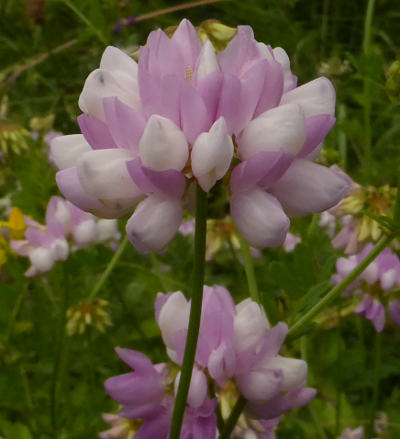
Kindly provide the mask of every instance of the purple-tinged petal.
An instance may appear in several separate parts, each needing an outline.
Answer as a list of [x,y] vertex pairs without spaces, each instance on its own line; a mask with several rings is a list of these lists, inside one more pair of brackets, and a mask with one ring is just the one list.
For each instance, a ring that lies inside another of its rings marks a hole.
[[63,237],[69,230],[69,225],[71,220],[70,213],[65,200],[64,201],[61,197],[53,196],[50,200],[47,207],[46,214],[46,224],[48,232],[55,237]]
[[26,240],[10,240],[10,245],[13,251],[17,254],[21,256],[28,256],[31,251],[33,250],[33,246]]
[[307,135],[304,143],[302,149],[298,155],[299,158],[305,158],[308,156],[320,145],[335,123],[336,119],[332,116],[328,114],[315,115],[317,116],[309,117],[306,121],[306,131]]
[[283,375],[281,371],[270,369],[263,369],[261,370],[255,370],[248,373],[242,374],[236,376],[236,382],[241,394],[247,399],[251,401],[260,401],[258,402],[268,401],[282,391],[283,379]]
[[236,76],[229,74],[224,74],[219,96],[219,98],[215,120],[223,116],[226,121],[229,133],[238,133],[243,128],[242,123],[242,84]]
[[187,19],[183,19],[174,33],[171,39],[171,41],[176,48],[176,49],[180,51],[183,60],[184,66],[193,70],[202,48],[202,43],[195,28]]
[[[288,358],[284,357],[278,355],[261,362],[262,367],[269,369],[279,370],[283,375],[283,380],[282,391],[285,392],[291,391],[303,385],[306,381],[308,370],[307,364],[304,360],[292,358]],[[259,364],[256,365],[259,367]]]
[[224,74],[221,72],[216,72],[210,74],[203,79],[199,80],[196,88],[198,91],[206,106],[207,111],[210,116],[211,120],[216,120],[217,113],[220,99],[221,90],[224,79]]
[[282,68],[277,62],[272,61],[268,61],[267,67],[265,75],[265,79],[261,93],[254,113],[254,117],[257,117],[261,114],[279,105],[282,96],[283,90],[284,78]]
[[232,218],[244,238],[254,247],[277,247],[283,244],[285,237],[290,225],[290,221],[283,211],[281,205],[275,197],[265,192],[261,189],[256,188],[247,192],[234,195],[231,200],[231,212]]
[[101,208],[101,204],[98,200],[94,198],[89,196],[83,189],[79,181],[78,175],[76,167],[72,167],[58,172],[56,175],[56,181],[60,191],[65,197],[80,208],[84,210],[89,211]]
[[140,158],[127,162],[127,168],[132,179],[141,191],[147,195],[157,195],[169,198],[182,198],[186,185],[186,180],[182,173],[173,169],[162,171],[155,171],[142,165]]
[[335,105],[336,97],[335,90],[331,82],[326,77],[320,77],[288,92],[283,95],[281,100],[281,104],[293,103],[297,103],[301,105],[304,111],[306,118],[322,114],[328,114],[334,117],[335,109]]
[[107,379],[104,384],[106,392],[117,402],[124,405],[144,405],[152,401],[159,402],[163,396],[164,390],[162,382],[154,377],[153,375],[141,374],[134,372],[125,374]]
[[289,167],[292,162],[293,157],[282,151],[269,151],[258,153],[236,166],[233,171],[230,182],[232,192],[237,193],[244,193],[260,184],[263,188],[267,188],[279,180]]
[[217,383],[219,386],[223,387],[228,379],[234,375],[236,363],[235,355],[233,349],[225,344],[221,344],[217,349],[212,351],[208,359],[207,368],[210,375]]
[[109,128],[106,124],[100,120],[96,119],[85,114],[81,114],[77,119],[80,128],[83,135],[90,146],[95,150],[100,149],[104,149],[117,148],[117,145],[114,140],[110,133]]
[[50,249],[43,247],[37,247],[29,254],[29,258],[33,267],[34,267],[36,273],[41,273],[48,272],[53,266],[55,261]]
[[270,192],[281,202],[284,209],[292,216],[297,216],[308,213],[319,213],[332,207],[338,203],[347,193],[349,189],[349,183],[347,179],[330,169],[324,166],[318,165],[303,159],[298,159],[293,162],[281,179],[270,188]]
[[[190,407],[194,408],[198,408],[202,406],[207,396],[208,388],[207,379],[203,371],[196,366],[193,367],[189,390],[188,392],[187,403]],[[175,380],[175,395],[177,392],[180,380],[180,371]]]
[[103,100],[104,110],[108,128],[112,137],[120,148],[130,149],[136,153],[138,153],[138,147],[145,128],[146,122],[143,116],[139,112],[125,104],[115,97],[110,97]]
[[285,93],[293,89],[297,86],[297,77],[292,74],[290,67],[290,61],[289,57],[285,51],[285,50],[279,47],[275,47],[272,52],[275,59],[282,67],[284,75],[284,84],[283,89],[284,93]]
[[162,294],[164,293],[159,292],[156,297],[155,304],[155,315],[157,323],[158,325],[159,323],[159,317],[161,310],[165,304],[168,300],[172,293]]
[[139,204],[134,213],[127,223],[126,229],[129,239],[138,251],[145,253],[160,251],[165,248],[170,241],[177,232],[183,217],[183,211],[180,200],[172,199],[163,199],[156,196],[150,196]]
[[136,200],[142,196],[141,192],[131,178],[126,166],[126,162],[132,159],[132,155],[129,151],[122,149],[112,149],[108,150],[98,150],[88,152],[82,155],[77,165],[79,181],[86,192],[91,196],[96,198],[105,200],[122,199],[129,199]]
[[253,31],[250,26],[238,26],[237,34],[223,51],[218,56],[218,61],[223,72],[240,76],[248,69],[251,64],[261,58],[256,41],[255,42]]
[[45,232],[44,231],[32,228],[28,228],[25,233],[25,236],[27,240],[32,246],[37,247],[46,247],[50,245],[54,239],[54,237]]
[[115,351],[122,361],[128,365],[134,370],[138,372],[152,375],[156,374],[153,364],[147,356],[140,352],[129,349],[116,347]]
[[275,418],[292,409],[304,406],[310,403],[317,393],[316,389],[310,388],[300,388],[283,395],[274,398],[265,404],[259,404],[251,402],[247,405],[247,410],[252,417],[256,417],[258,419],[262,419],[266,420]]
[[297,154],[301,149],[304,143],[306,136],[306,125],[303,111],[299,105],[295,104],[288,104],[277,107],[265,112],[255,119],[250,122],[237,139],[240,156],[245,160],[260,152],[275,151],[282,150],[292,154]]
[[183,86],[181,91],[180,110],[180,125],[189,143],[193,144],[199,135],[204,132],[208,131],[211,125],[211,119],[203,100],[197,91],[194,87],[186,83]]

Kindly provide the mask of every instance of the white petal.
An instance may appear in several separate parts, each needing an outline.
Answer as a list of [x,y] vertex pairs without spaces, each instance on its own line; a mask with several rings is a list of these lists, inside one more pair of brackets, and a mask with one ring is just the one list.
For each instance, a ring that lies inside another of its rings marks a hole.
[[134,108],[138,108],[137,87],[136,82],[123,73],[112,73],[107,70],[97,69],[90,73],[86,80],[78,102],[80,109],[84,112],[97,119],[105,121],[103,105],[103,99],[106,97],[117,97],[126,104]]
[[306,129],[304,112],[299,104],[287,104],[272,109],[265,112],[249,123],[237,140],[241,157],[245,160],[253,155],[263,151],[277,151],[283,149],[292,154],[297,154],[301,149],[304,143],[306,136]]
[[59,261],[65,261],[67,258],[69,253],[69,249],[68,242],[64,239],[56,239],[52,244],[50,249],[53,259]]
[[261,189],[257,188],[247,192],[234,195],[231,200],[231,215],[242,236],[254,247],[276,247],[282,245],[286,236],[290,223],[288,218],[283,211],[281,205],[275,198]]
[[281,100],[281,104],[293,103],[297,103],[301,105],[304,111],[306,118],[317,115],[324,114],[329,114],[334,116],[335,110],[335,103],[336,97],[335,90],[331,82],[326,77],[320,77],[290,91],[283,95]]
[[78,245],[82,245],[96,242],[97,236],[97,227],[96,223],[93,219],[89,219],[82,222],[75,228],[73,232],[73,236],[75,240]]
[[189,154],[187,142],[183,133],[172,121],[164,117],[157,115],[152,115],[148,121],[139,145],[139,150],[140,156],[144,165],[156,171],[162,171],[170,169],[181,170],[185,167]]
[[[198,408],[202,406],[207,396],[208,387],[207,383],[207,379],[205,375],[201,370],[194,366],[190,383],[187,400],[188,405],[193,408]],[[175,388],[175,395],[177,392],[181,376],[181,372],[179,372],[175,380],[174,386]]]
[[182,221],[183,215],[183,210],[179,199],[161,199],[155,196],[151,196],[140,202],[134,213],[127,223],[126,230],[129,238],[137,250],[144,253],[154,252],[163,250],[177,232]]
[[117,48],[113,46],[108,46],[103,53],[100,64],[100,69],[107,70],[111,72],[121,72],[133,78],[137,78],[138,68],[136,61],[124,52]]
[[263,308],[255,302],[250,299],[246,299],[236,306],[237,315],[234,318],[234,343],[236,352],[240,353],[249,349],[255,349],[266,335],[266,333],[270,326]]
[[174,338],[176,333],[180,331],[188,328],[190,306],[182,292],[178,291],[171,294],[171,295],[161,309],[159,316],[158,323],[161,330],[163,341],[169,349],[174,349]]
[[92,149],[81,134],[76,134],[70,135],[56,137],[51,141],[50,154],[50,159],[56,166],[60,170],[75,166],[82,154]]
[[114,219],[101,219],[97,221],[97,229],[98,239],[100,242],[104,242],[109,240],[112,239],[118,239],[120,234],[118,230],[118,221]]
[[42,272],[46,272],[50,270],[54,264],[54,259],[51,250],[43,247],[40,247],[35,249],[30,253],[29,257],[32,264],[38,271]]
[[209,191],[215,183],[225,175],[229,168],[233,155],[234,149],[232,139],[228,134],[226,124],[224,118],[219,118],[213,125],[208,133],[203,133],[198,137],[193,146],[191,154],[191,161],[193,174],[198,180],[204,191]]
[[212,45],[208,39],[204,44],[201,52],[199,57],[197,69],[196,74],[197,81],[201,80],[212,73],[220,71],[220,69],[215,51]]
[[128,150],[118,149],[105,149],[101,150],[95,150],[85,153],[78,162],[78,175],[80,183],[87,194],[95,198],[107,200],[120,199],[135,199],[141,196],[141,192],[131,178],[126,166],[126,162],[132,159],[132,155]]
[[308,369],[307,364],[304,360],[289,358],[278,356],[270,359],[266,362],[262,362],[262,366],[266,368],[277,369],[282,371],[283,375],[283,386],[282,390],[284,392],[293,390],[299,387],[305,383],[307,375]]

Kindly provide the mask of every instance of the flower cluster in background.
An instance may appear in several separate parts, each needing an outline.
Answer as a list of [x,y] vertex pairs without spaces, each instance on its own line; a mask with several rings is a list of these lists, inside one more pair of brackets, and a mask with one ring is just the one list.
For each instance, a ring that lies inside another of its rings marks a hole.
[[65,261],[70,251],[85,248],[91,245],[100,243],[109,245],[114,249],[120,238],[117,221],[113,220],[99,219],[88,213],[81,210],[68,201],[54,195],[50,200],[47,207],[45,224],[39,223],[27,216],[23,216],[19,209],[13,209],[8,221],[0,223],[0,227],[3,227],[10,236],[10,246],[17,255],[28,257],[31,264],[25,275],[29,277],[40,275],[49,271],[56,261]]

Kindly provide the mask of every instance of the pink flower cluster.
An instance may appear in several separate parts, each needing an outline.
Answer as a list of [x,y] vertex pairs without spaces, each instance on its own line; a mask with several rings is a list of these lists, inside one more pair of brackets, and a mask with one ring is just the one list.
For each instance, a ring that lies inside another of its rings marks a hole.
[[16,254],[29,257],[31,264],[25,275],[31,277],[50,271],[56,261],[65,261],[68,256],[70,249],[75,250],[99,243],[116,244],[120,238],[116,220],[98,219],[89,213],[82,211],[70,202],[54,195],[50,200],[46,212],[46,224],[42,225],[28,217],[24,217],[27,227],[24,240],[13,240],[9,243]]
[[[215,412],[219,392],[227,386],[235,386],[236,392],[246,397],[246,417],[263,421],[274,420],[273,424],[264,421],[265,432],[278,421],[279,416],[290,409],[308,404],[315,396],[317,390],[305,387],[308,365],[302,360],[283,357],[279,353],[288,329],[283,322],[271,328],[262,307],[249,299],[235,305],[228,291],[222,286],[205,287],[199,338],[181,437],[197,439],[215,439],[217,430]],[[135,437],[142,439],[167,438],[170,424],[175,392],[179,381],[179,372],[175,377],[170,373],[173,368],[164,363],[153,365],[147,357],[138,352],[117,348],[117,354],[135,371],[106,380],[105,387],[110,396],[123,406],[119,414],[124,418],[144,420]],[[156,317],[169,357],[176,365],[181,365],[183,357],[188,327],[190,304],[181,292],[164,294],[159,293],[155,303]],[[213,380],[217,396],[211,400],[208,392],[209,380]]]
[[[335,91],[329,80],[321,77],[297,88],[297,79],[291,72],[289,59],[284,49],[271,47],[255,41],[251,27],[239,25],[235,39],[218,55],[209,41],[202,43],[191,23],[184,19],[170,40],[162,30],[153,31],[141,49],[138,63],[116,48],[108,47],[103,54],[99,68],[88,76],[78,103],[83,113],[78,119],[82,134],[59,137],[53,140],[51,156],[59,169],[57,183],[63,195],[80,208],[106,218],[120,217],[136,209],[127,224],[128,237],[139,251],[149,252],[162,250],[177,232],[182,220],[185,205],[191,193],[191,184],[195,179],[205,192],[226,175],[231,180],[227,190],[232,217],[242,235],[254,247],[277,246],[282,245],[289,227],[289,217],[323,211],[337,204],[347,192],[349,184],[347,179],[337,172],[313,163],[319,153],[322,142],[334,123]],[[232,167],[233,156],[241,162]]]
[[[389,313],[392,321],[398,326],[400,326],[400,301],[396,296],[396,292],[400,286],[400,261],[397,255],[387,248],[378,255],[378,256],[367,268],[360,276],[347,290],[347,292],[353,292],[364,297],[355,310],[358,315],[366,318],[372,322],[377,332],[381,332],[384,329],[386,321],[386,314],[384,305],[388,302]],[[361,253],[344,258],[339,258],[336,264],[337,273],[332,277],[332,281],[337,284],[353,270],[366,256],[373,248],[373,244],[368,244]]]

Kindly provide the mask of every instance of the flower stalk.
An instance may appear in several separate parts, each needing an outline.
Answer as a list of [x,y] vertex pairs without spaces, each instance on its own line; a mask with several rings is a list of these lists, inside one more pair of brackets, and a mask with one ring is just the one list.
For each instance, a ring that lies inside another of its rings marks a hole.
[[223,430],[220,436],[220,439],[229,439],[234,429],[243,410],[247,402],[247,400],[242,396],[240,396],[232,410],[229,417],[226,422]]
[[169,439],[179,439],[185,410],[186,404],[194,363],[200,326],[203,292],[205,265],[206,235],[207,205],[207,192],[206,194],[197,183],[196,198],[195,232],[194,243],[194,259],[192,283],[192,291],[189,324],[180,380],[174,408]]
[[242,237],[240,233],[238,233],[239,240],[240,244],[240,247],[244,262],[244,265],[249,292],[249,294],[252,300],[258,303],[260,302],[258,288],[254,268],[250,247],[246,240]]
[[111,273],[115,267],[115,266],[125,250],[129,241],[127,235],[125,235],[118,249],[110,260],[106,268],[101,277],[95,285],[92,290],[88,298],[88,302],[92,302],[96,297],[98,293],[101,289]]

